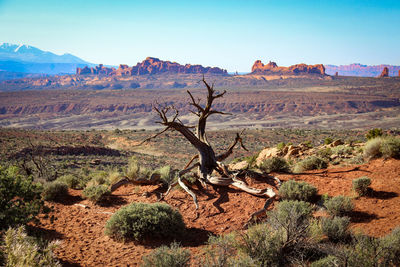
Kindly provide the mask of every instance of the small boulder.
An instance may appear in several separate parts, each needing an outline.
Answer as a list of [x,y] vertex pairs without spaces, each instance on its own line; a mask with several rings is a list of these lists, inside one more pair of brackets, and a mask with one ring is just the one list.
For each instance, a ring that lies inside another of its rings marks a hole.
[[336,147],[337,146],[345,144],[339,139],[334,141],[330,144],[329,143],[329,147]]
[[261,151],[258,156],[256,160],[256,164],[259,166],[265,159],[275,157],[279,155],[280,154],[280,150],[278,148],[274,147],[272,148],[266,148]]
[[246,161],[241,161],[236,163],[235,163],[228,166],[231,171],[241,170],[246,169],[249,167],[249,163]]

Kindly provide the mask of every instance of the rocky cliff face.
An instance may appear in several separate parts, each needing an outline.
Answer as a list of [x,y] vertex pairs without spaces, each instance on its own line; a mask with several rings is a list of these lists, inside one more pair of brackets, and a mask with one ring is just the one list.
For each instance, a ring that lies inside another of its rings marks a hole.
[[287,67],[280,67],[274,62],[270,62],[265,65],[260,61],[262,60],[257,60],[252,67],[252,74],[267,75],[293,75],[310,74],[325,75],[325,68],[322,64],[312,65],[302,64],[298,64]]
[[94,74],[102,74],[112,76],[131,76],[149,74],[171,73],[176,74],[182,73],[185,74],[227,74],[227,71],[216,67],[204,67],[200,65],[192,65],[188,64],[184,65],[174,62],[167,61],[163,61],[157,58],[148,57],[143,61],[135,66],[130,67],[126,65],[121,64],[118,69],[107,68],[102,65],[92,68],[85,67],[81,69],[82,68],[77,68],[77,75]]

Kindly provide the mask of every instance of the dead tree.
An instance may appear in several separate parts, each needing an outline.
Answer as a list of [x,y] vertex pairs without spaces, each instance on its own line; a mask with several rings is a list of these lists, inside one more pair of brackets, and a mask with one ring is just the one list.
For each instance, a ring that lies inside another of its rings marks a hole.
[[[148,138],[140,143],[142,144],[152,139],[169,130],[175,130],[182,134],[197,150],[198,154],[191,159],[184,169],[179,172],[177,182],[170,185],[167,191],[162,198],[166,196],[175,185],[179,184],[186,192],[192,196],[197,210],[198,208],[198,202],[195,193],[183,182],[185,174],[197,168],[197,177],[204,187],[208,184],[220,186],[232,186],[251,194],[258,196],[265,196],[270,199],[275,197],[275,193],[272,188],[258,189],[250,187],[244,182],[236,178],[237,174],[229,171],[222,161],[232,154],[234,148],[238,143],[244,148],[240,134],[237,134],[235,139],[227,151],[219,155],[216,155],[206,136],[206,122],[210,115],[215,114],[228,114],[211,108],[214,100],[223,97],[226,91],[220,93],[215,91],[212,84],[211,87],[203,77],[202,81],[207,89],[207,96],[206,103],[202,105],[200,99],[196,100],[190,91],[187,91],[190,97],[191,101],[190,105],[195,108],[191,112],[198,117],[198,121],[197,126],[193,127],[187,126],[182,123],[179,118],[179,112],[174,106],[154,107],[154,109],[158,114],[161,120],[157,123],[161,123],[166,128],[155,135]],[[169,112],[173,112],[172,116],[168,117]],[[272,200],[267,200],[268,204]],[[191,130],[195,127],[195,131]]]

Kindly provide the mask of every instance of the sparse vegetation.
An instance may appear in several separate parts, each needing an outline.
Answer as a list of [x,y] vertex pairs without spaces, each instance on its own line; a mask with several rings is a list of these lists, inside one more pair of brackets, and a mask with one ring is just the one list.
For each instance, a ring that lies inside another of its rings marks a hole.
[[189,266],[190,256],[190,251],[182,248],[179,244],[174,242],[169,246],[162,246],[155,249],[147,255],[143,257],[143,262],[141,266],[146,267],[182,267]]
[[57,181],[67,184],[68,188],[75,189],[82,189],[80,185],[80,181],[76,175],[68,174],[69,175],[64,175],[58,178]]
[[68,194],[68,186],[66,183],[58,181],[52,181],[54,182],[49,182],[44,184],[43,188],[43,192],[42,195],[44,200],[49,201],[55,201]]
[[5,267],[20,266],[39,267],[44,266],[53,267],[57,267],[61,266],[57,259],[53,253],[53,249],[58,245],[58,242],[52,242],[43,247],[39,246],[35,239],[27,235],[24,227],[22,226],[16,228],[10,228],[5,232],[4,237],[4,247],[3,245],[5,260]]
[[350,223],[350,219],[347,217],[343,217],[335,216],[331,218],[329,217],[323,217],[321,221],[321,227],[323,232],[329,239],[330,240],[334,242],[338,242],[340,241],[344,242],[349,238],[350,234],[348,227]]
[[368,140],[383,136],[383,130],[380,128],[376,128],[372,129],[367,132],[366,137]]
[[310,156],[296,163],[293,170],[294,173],[301,173],[308,170],[321,169],[326,168],[328,165],[326,161],[318,157],[314,156]]
[[354,206],[351,199],[349,197],[343,196],[336,196],[324,202],[324,204],[329,214],[333,215],[334,216],[341,216],[353,210]]
[[400,138],[398,137],[386,137],[381,141],[380,151],[382,154],[384,158],[400,158]]
[[104,201],[111,192],[110,191],[109,186],[102,184],[98,185],[95,185],[89,186],[84,189],[82,193],[82,196],[86,198],[95,203],[100,203]]
[[181,214],[177,211],[173,209],[167,204],[159,203],[150,204],[146,203],[133,203],[120,209],[107,221],[106,228],[106,234],[118,240],[129,240],[144,241],[149,238],[154,238],[158,239],[163,238],[176,238],[181,237],[185,230],[185,226]]
[[353,180],[352,183],[353,189],[359,196],[363,196],[367,195],[369,186],[371,185],[371,180],[369,177],[365,176],[358,178]]
[[290,200],[309,201],[316,195],[317,191],[317,189],[313,186],[303,181],[299,182],[293,180],[289,180],[289,181],[283,183],[279,190],[279,195],[280,195],[282,199]]
[[6,229],[7,227],[26,223],[32,220],[41,211],[43,204],[41,197],[42,188],[41,184],[33,182],[34,179],[23,176],[18,173],[18,168],[12,167],[5,168],[0,166],[0,230]]
[[266,159],[260,164],[259,168],[267,173],[274,172],[288,172],[289,170],[289,166],[286,160],[280,157],[273,157],[271,158]]

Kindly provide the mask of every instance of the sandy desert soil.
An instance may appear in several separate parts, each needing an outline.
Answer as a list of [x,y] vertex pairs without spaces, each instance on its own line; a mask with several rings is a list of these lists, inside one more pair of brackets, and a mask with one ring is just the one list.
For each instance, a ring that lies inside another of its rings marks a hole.
[[[81,191],[75,190],[70,190],[69,195],[59,203],[48,203],[54,210],[47,216],[41,216],[39,224],[35,226],[45,233],[48,238],[61,240],[61,246],[56,250],[56,254],[65,266],[136,266],[141,263],[141,258],[161,243],[156,242],[145,245],[138,245],[131,242],[125,243],[118,243],[104,235],[104,227],[106,222],[117,209],[132,202],[157,202],[157,186],[142,186],[126,185],[113,193],[106,206],[97,206],[81,198]],[[274,174],[284,181],[291,179],[306,181],[316,186],[320,195],[327,194],[331,196],[342,195],[354,197],[351,187],[351,180],[367,174],[372,180],[372,193],[366,197],[354,198],[355,209],[350,215],[353,229],[359,228],[369,235],[380,236],[387,234],[400,223],[400,160],[392,159],[388,160],[378,159],[363,165],[355,165],[330,168],[325,170],[318,170],[296,175],[290,174]],[[196,215],[191,197],[181,190],[172,191],[165,201],[181,212],[189,230],[185,239],[180,241],[184,247],[189,248],[193,255],[199,255],[202,247],[210,234],[222,234],[234,231],[241,231],[252,213],[264,205],[264,199],[252,196],[234,189],[215,188],[209,187],[206,193],[199,196],[200,210],[200,217],[196,220]],[[251,185],[261,188],[266,186],[265,181],[256,181],[248,180]]]

